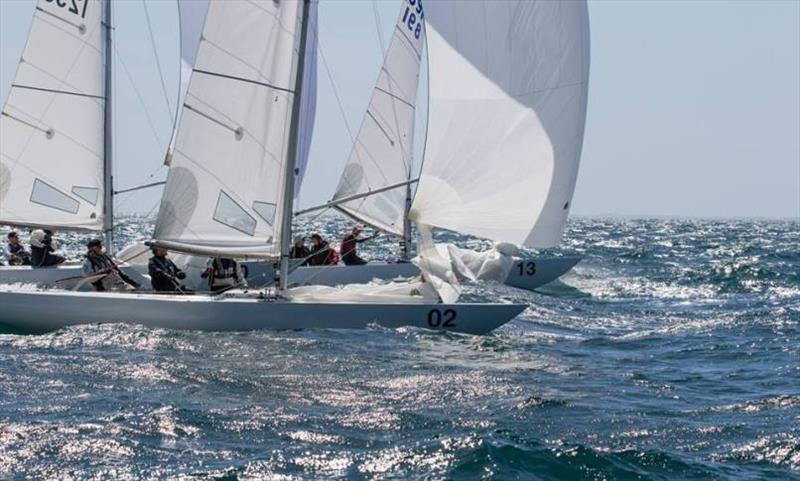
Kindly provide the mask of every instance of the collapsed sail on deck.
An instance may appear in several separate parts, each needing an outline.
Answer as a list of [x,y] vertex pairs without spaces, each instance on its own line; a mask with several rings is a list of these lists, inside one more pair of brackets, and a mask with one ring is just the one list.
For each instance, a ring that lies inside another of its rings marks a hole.
[[[413,160],[414,124],[424,33],[422,3],[417,0],[404,0],[379,76],[351,153],[347,161],[333,200],[341,199],[409,180]],[[351,216],[387,232],[403,235],[406,198],[406,185],[341,204],[336,207]]]
[[184,102],[173,154],[154,236],[159,244],[189,252],[260,258],[278,256],[285,171],[298,56],[302,1],[247,0],[210,1],[187,93]]
[[550,247],[560,242],[576,181],[585,121],[589,64],[589,38],[587,5],[584,1],[564,2],[533,2],[525,0],[466,0],[453,2],[425,1],[430,79],[429,123],[425,158],[410,218],[416,222],[528,247]]
[[0,116],[0,224],[53,227],[74,230],[98,231],[103,229],[105,89],[105,29],[102,25],[104,2],[97,0],[87,0],[80,2],[57,2],[38,0],[29,36],[18,67],[17,73]]

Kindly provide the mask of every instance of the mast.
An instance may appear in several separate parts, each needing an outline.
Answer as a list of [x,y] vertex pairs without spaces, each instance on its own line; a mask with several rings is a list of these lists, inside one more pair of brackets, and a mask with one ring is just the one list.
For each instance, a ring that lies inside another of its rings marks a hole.
[[[409,218],[412,201],[411,190],[411,184],[409,183],[406,187],[406,194],[403,218],[403,236],[401,240],[401,253],[403,261],[407,261],[410,259],[411,241],[411,221]],[[411,176],[409,170],[409,179]]]
[[112,0],[105,0],[105,15],[104,26],[106,30],[105,39],[105,108],[104,131],[104,213],[103,228],[106,248],[109,254],[114,255],[113,214],[114,200],[112,160],[113,156],[112,104],[112,64],[113,60],[112,37],[112,13],[111,8]]
[[288,278],[289,258],[291,242],[295,175],[295,167],[297,158],[303,77],[304,77],[305,52],[306,48],[310,0],[302,0],[301,26],[299,50],[290,128],[285,171],[282,205],[283,210],[282,214],[281,237],[280,275],[279,288],[284,291],[288,286]]

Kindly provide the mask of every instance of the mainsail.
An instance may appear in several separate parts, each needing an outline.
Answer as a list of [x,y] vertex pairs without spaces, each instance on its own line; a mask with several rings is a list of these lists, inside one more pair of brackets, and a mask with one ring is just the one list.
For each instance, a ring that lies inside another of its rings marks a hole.
[[[420,0],[404,0],[379,76],[362,123],[333,199],[334,201],[409,180],[413,161],[414,123],[424,34],[422,5]],[[351,216],[385,231],[402,236],[406,207],[406,186],[402,185],[397,188],[340,204],[336,207]]]
[[576,180],[585,120],[589,63],[589,35],[587,6],[584,1],[468,0],[468,1],[425,1],[430,75],[428,132],[425,158],[410,218],[416,222],[528,247],[549,247],[559,243],[565,224]]
[[78,0],[70,2],[38,0],[27,44],[22,55],[14,82],[0,116],[0,224],[32,225],[79,230],[99,231],[103,229],[105,90],[105,29],[102,23],[105,2],[98,0]]
[[181,118],[154,237],[162,245],[189,252],[261,258],[278,256],[284,208],[283,194],[298,55],[302,1],[246,0],[210,1],[187,93],[182,107]]

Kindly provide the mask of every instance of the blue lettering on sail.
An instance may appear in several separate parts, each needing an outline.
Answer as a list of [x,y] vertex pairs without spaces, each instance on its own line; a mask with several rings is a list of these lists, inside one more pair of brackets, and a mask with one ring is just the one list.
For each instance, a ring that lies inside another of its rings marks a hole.
[[402,21],[413,34],[416,39],[420,38],[422,26],[422,21],[424,18],[424,14],[422,6],[422,0],[406,0],[407,6],[402,17]]

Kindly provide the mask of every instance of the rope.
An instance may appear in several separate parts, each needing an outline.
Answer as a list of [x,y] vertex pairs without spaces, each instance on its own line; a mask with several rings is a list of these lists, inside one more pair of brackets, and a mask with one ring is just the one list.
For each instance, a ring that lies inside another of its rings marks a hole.
[[156,62],[156,67],[158,72],[167,111],[168,118],[172,121],[172,116],[169,98],[166,87],[163,73],[161,68],[161,64],[156,46],[153,32],[146,0],[142,0],[147,25],[152,49]]
[[159,148],[163,150],[163,143],[154,124],[141,94],[135,83],[129,70],[122,56],[116,48],[116,43],[113,43],[114,50],[128,80],[133,88],[139,102],[142,107],[152,133],[153,133],[155,139],[158,143]]

